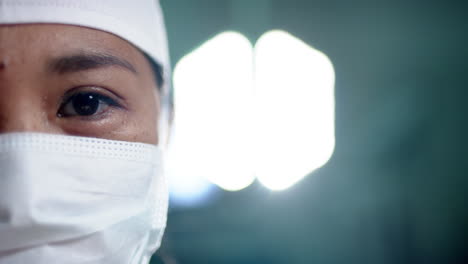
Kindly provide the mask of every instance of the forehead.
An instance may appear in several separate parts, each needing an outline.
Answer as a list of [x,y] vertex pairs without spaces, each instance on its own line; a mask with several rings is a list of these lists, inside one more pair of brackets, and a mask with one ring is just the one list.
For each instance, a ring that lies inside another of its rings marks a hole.
[[25,24],[21,25],[0,25],[0,63],[4,64],[22,61],[26,59],[37,59],[45,57],[52,57],[61,56],[65,53],[76,52],[80,51],[101,52],[124,56],[131,60],[141,60],[143,55],[132,45],[119,37],[109,33],[84,27],[68,25],[48,24]]

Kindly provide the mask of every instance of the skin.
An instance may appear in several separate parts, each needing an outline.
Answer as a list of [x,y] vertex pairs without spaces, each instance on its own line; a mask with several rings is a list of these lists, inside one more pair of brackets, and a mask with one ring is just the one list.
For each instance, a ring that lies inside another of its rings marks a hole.
[[[36,132],[71,135],[158,144],[157,125],[159,114],[160,100],[159,95],[150,65],[141,52],[125,40],[106,32],[77,26],[46,24],[30,24],[26,25],[0,25],[0,133],[19,132]],[[96,113],[82,115],[75,107],[87,107],[77,99],[77,94],[92,95],[94,102],[99,102],[99,109]],[[98,58],[98,64],[94,59],[90,60],[81,58]]]

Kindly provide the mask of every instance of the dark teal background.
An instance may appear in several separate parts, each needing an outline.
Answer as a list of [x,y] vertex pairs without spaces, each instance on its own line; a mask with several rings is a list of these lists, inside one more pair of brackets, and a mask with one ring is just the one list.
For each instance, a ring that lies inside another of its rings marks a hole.
[[161,0],[165,12],[173,63],[211,37],[225,30],[237,30],[249,37],[253,44],[263,32],[272,29],[286,30],[327,54],[334,64],[336,73],[336,150],[329,163],[285,192],[272,192],[256,184],[240,192],[222,193],[209,204],[199,208],[172,210],[169,215],[168,226],[163,245],[152,263],[182,264],[235,263],[287,263],[360,263],[384,264],[405,263],[468,263],[467,229],[468,145],[467,63],[468,1],[335,0]]

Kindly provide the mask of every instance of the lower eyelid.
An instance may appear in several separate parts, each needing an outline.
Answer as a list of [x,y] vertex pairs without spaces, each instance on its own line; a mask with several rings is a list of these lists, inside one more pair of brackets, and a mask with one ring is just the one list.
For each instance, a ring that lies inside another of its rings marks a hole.
[[101,121],[112,118],[116,113],[117,115],[116,111],[120,108],[112,106],[106,106],[110,109],[106,109],[100,113],[99,113],[93,115],[83,116],[79,115],[71,116],[68,118],[73,118],[74,120],[81,121],[89,122],[92,121]]

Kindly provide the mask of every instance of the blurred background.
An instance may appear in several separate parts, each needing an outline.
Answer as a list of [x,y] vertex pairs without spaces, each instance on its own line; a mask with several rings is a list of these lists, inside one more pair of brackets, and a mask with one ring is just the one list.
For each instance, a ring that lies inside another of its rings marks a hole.
[[[468,201],[466,192],[468,185],[468,121],[467,115],[468,1],[337,0],[161,0],[165,13],[174,70],[175,103],[187,101],[179,91],[192,91],[194,104],[209,105],[205,112],[217,112],[215,101],[228,104],[221,116],[244,115],[226,130],[228,136],[215,139],[222,143],[234,139],[230,144],[206,147],[212,153],[195,157],[210,140],[203,131],[212,136],[217,128],[199,114],[185,119],[207,124],[191,128],[191,134],[206,138],[180,159],[201,161],[218,168],[209,172],[210,177],[192,172],[208,170],[185,164],[172,181],[171,205],[166,233],[161,247],[150,263],[182,264],[219,263],[468,263]],[[250,173],[252,165],[247,158],[253,152],[258,157],[269,156],[262,163],[271,166],[263,171],[263,181],[260,174]],[[266,124],[262,134],[251,137],[260,122],[283,114],[290,117]],[[236,100],[217,99],[215,87],[230,89]],[[250,124],[255,126],[234,130],[250,117],[246,108],[256,113]],[[271,86],[280,97],[257,96]],[[196,141],[185,135],[176,136],[180,143]],[[180,121],[180,131],[187,131],[190,121]],[[297,89],[298,85],[311,88],[316,94]],[[301,108],[286,103],[297,99]],[[222,149],[233,155],[223,160]],[[248,101],[250,88],[257,92]],[[180,103],[181,117],[187,107]],[[282,167],[291,166],[291,175]],[[301,129],[300,124],[314,123]],[[296,144],[288,150],[289,142]],[[268,150],[264,155],[258,148]],[[252,143],[258,149],[250,150]],[[266,143],[258,147],[257,141]],[[277,174],[273,180],[268,175]]]

